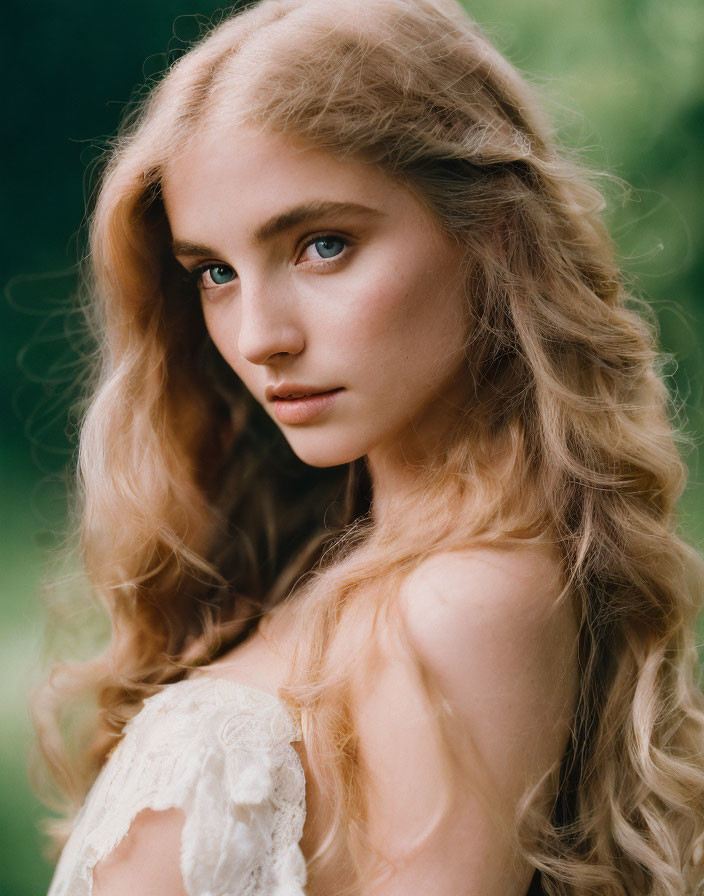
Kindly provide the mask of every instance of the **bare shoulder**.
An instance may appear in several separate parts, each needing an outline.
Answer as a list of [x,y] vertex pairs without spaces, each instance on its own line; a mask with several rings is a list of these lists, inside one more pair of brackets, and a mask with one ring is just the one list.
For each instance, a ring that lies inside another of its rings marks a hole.
[[576,660],[577,624],[570,595],[562,595],[563,583],[559,559],[550,548],[541,545],[517,549],[490,548],[433,555],[416,569],[403,584],[400,596],[400,615],[410,646],[439,686],[443,695],[474,731],[484,726],[508,737],[524,730],[526,738],[538,737],[537,722],[543,722],[546,730],[561,731],[557,739],[564,738],[577,694],[578,681]]
[[509,648],[520,649],[525,659],[530,644],[548,649],[572,642],[576,635],[576,621],[570,596],[566,595],[558,602],[564,584],[559,557],[551,545],[540,544],[517,548],[491,547],[434,554],[421,563],[406,579],[401,588],[399,605],[404,626],[415,651],[438,672],[443,671],[452,677],[453,663],[460,670],[462,657],[475,639],[480,639],[485,660],[494,651],[507,662]]
[[510,610],[517,610],[526,615],[544,615],[562,589],[560,562],[555,550],[550,545],[540,544],[523,547],[488,547],[474,548],[464,551],[440,552],[430,556],[411,572],[404,582],[402,589],[403,606],[410,619],[416,611],[435,609],[437,622],[441,621],[444,613],[457,614],[468,610],[473,620],[478,610],[487,614],[498,614]]
[[[396,862],[395,871],[365,892],[365,896],[399,896],[403,893],[432,891],[440,896],[523,896],[533,871],[519,861],[512,845],[504,839],[477,791],[482,791],[501,814],[502,822],[511,827],[514,811],[527,785],[536,784],[557,767],[567,743],[577,685],[575,646],[576,626],[568,599],[555,604],[563,588],[559,560],[550,549],[534,546],[520,550],[492,548],[432,555],[414,570],[402,584],[398,607],[407,642],[391,636],[383,641],[385,655],[355,694],[360,758],[371,783],[367,799],[370,837]],[[462,756],[465,789],[421,850],[409,850],[416,837],[437,815],[446,766],[434,735],[434,707],[427,702],[415,663],[409,659],[409,645],[452,710],[445,731]]]

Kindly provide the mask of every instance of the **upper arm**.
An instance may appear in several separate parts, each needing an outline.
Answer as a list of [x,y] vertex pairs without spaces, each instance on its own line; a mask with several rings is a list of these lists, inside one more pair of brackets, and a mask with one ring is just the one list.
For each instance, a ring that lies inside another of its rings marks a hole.
[[536,782],[564,753],[576,689],[575,626],[569,603],[549,612],[562,587],[556,562],[540,550],[503,551],[484,549],[469,552],[438,554],[421,565],[403,584],[399,609],[410,644],[452,712],[446,731],[461,760],[464,783],[444,820],[417,852],[403,859],[408,847],[435,815],[443,780],[443,763],[417,673],[398,641],[388,640],[383,663],[359,689],[355,701],[360,758],[373,783],[367,798],[368,828],[371,839],[396,863],[394,874],[365,892],[365,896],[397,896],[429,892],[442,896],[523,896],[533,872],[501,837],[475,788],[483,788],[507,825],[526,786]]
[[181,836],[184,823],[184,812],[179,809],[156,811],[145,809],[136,816],[128,832],[111,853],[93,868],[93,896],[152,896],[157,893],[166,896],[187,896],[182,879],[180,862]]

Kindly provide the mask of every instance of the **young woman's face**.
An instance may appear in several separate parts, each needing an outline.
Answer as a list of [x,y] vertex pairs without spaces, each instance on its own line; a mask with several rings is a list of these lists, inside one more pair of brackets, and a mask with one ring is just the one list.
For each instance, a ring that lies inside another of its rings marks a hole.
[[[177,258],[198,283],[206,327],[219,352],[280,428],[299,458],[313,466],[330,467],[378,452],[404,458],[432,449],[432,439],[458,411],[453,394],[462,381],[464,325],[459,246],[439,229],[427,208],[410,192],[376,166],[337,158],[296,138],[241,126],[206,131],[195,148],[184,150],[166,173],[162,189]],[[286,395],[300,388],[309,393],[339,390],[325,399],[273,399],[273,390]]]

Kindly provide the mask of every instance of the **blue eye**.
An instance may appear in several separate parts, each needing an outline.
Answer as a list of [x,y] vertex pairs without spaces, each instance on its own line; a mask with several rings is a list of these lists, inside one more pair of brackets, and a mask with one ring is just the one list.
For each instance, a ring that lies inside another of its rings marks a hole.
[[191,277],[198,287],[209,289],[226,284],[234,280],[236,275],[234,269],[228,265],[219,263],[204,265],[192,272]]
[[207,269],[212,280],[219,285],[228,282],[235,277],[233,269],[226,265],[213,265]]
[[316,240],[313,245],[315,246],[321,257],[326,258],[333,257],[341,252],[344,247],[344,241],[336,237],[326,237],[321,239]]
[[332,235],[324,235],[311,239],[304,247],[304,257],[310,248],[314,248],[315,252],[315,256],[311,255],[307,256],[306,260],[311,261],[335,258],[343,252],[348,244],[346,239]]

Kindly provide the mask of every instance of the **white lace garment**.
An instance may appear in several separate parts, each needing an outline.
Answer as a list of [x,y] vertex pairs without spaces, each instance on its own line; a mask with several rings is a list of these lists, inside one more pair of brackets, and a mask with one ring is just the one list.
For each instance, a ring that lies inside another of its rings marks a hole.
[[91,896],[93,867],[119,844],[140,811],[179,808],[184,812],[180,859],[183,882],[189,896],[305,896],[306,866],[299,844],[305,819],[305,781],[303,767],[291,741],[301,740],[300,724],[276,696],[227,680],[206,675],[171,684],[145,701],[142,710],[126,724],[123,738],[105,763],[75,820],[72,832],[60,858],[47,896]]

